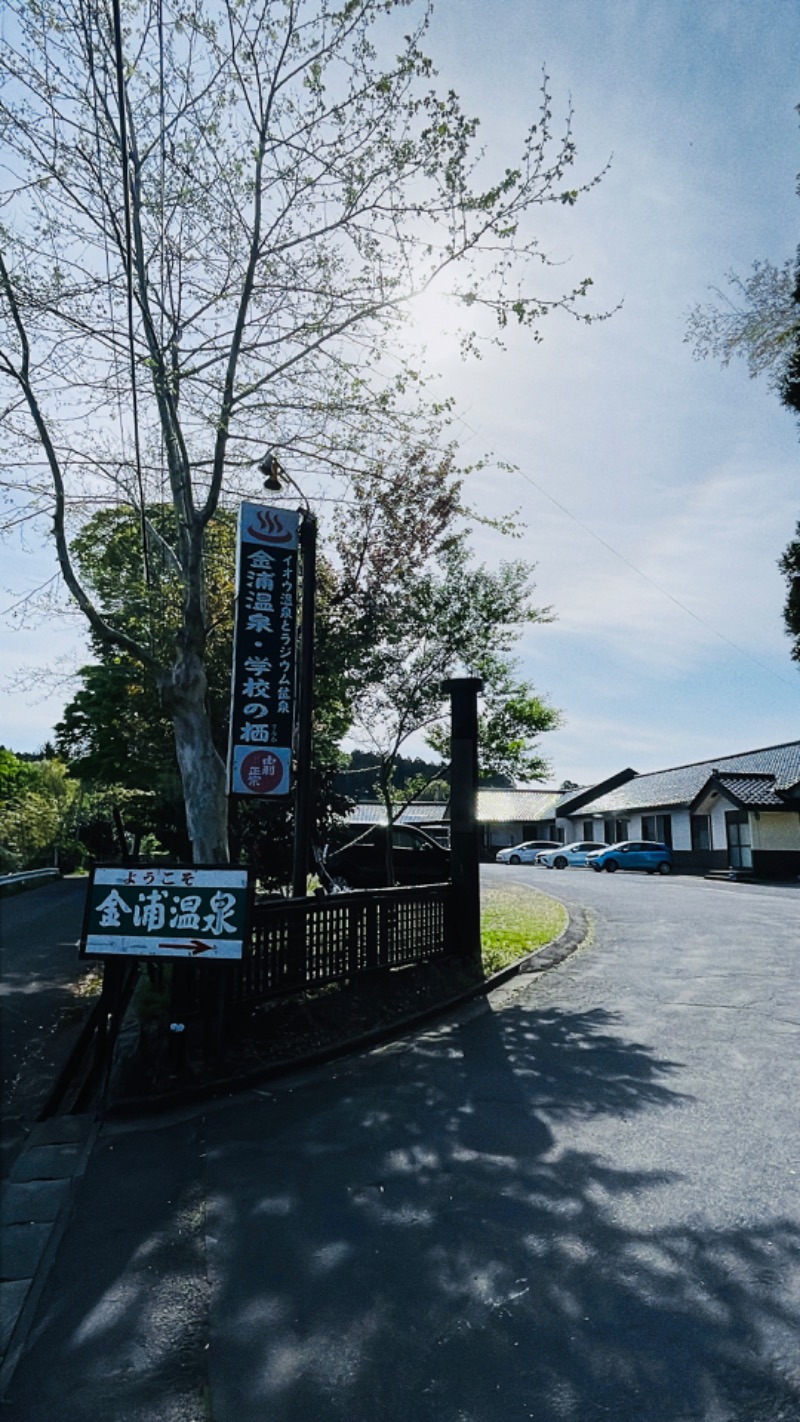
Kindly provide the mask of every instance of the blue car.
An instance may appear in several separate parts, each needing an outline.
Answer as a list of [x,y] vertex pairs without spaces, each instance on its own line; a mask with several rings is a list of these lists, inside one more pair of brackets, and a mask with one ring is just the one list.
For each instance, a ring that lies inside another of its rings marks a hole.
[[664,843],[650,841],[621,841],[588,854],[586,863],[598,872],[605,870],[610,873],[620,869],[645,871],[649,874],[658,873],[664,875],[671,873],[673,865],[671,849]]

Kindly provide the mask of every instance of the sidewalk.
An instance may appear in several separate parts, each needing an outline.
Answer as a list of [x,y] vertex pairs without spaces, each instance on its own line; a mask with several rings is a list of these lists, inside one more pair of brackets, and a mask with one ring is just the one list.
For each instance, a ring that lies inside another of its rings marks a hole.
[[78,1183],[85,1169],[99,1128],[92,1116],[67,1116],[36,1124],[11,1168],[9,1180],[2,1182],[0,1205],[0,1398],[5,1392],[27,1338],[27,1334],[67,1224]]

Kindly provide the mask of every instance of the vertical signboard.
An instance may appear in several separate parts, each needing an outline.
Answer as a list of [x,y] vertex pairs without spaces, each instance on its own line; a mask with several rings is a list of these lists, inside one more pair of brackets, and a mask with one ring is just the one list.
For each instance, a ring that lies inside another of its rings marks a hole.
[[229,794],[256,796],[285,796],[291,792],[291,765],[295,716],[295,670],[299,513],[244,502],[240,507],[237,546],[237,579],[228,774]]

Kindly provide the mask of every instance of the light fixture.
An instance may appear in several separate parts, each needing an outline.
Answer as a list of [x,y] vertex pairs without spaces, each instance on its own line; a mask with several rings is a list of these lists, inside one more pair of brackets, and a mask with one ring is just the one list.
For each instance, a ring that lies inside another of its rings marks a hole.
[[259,465],[259,470],[264,476],[265,489],[274,492],[280,492],[282,487],[281,476],[285,477],[285,471],[274,453],[269,451]]

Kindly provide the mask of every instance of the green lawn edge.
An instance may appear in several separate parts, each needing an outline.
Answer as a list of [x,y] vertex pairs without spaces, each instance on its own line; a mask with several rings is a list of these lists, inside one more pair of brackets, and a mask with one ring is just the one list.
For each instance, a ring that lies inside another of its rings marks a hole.
[[558,937],[566,928],[569,920],[567,911],[563,904],[538,890],[515,884],[484,887],[482,894],[481,917],[482,960],[485,973],[490,975],[499,971]]

